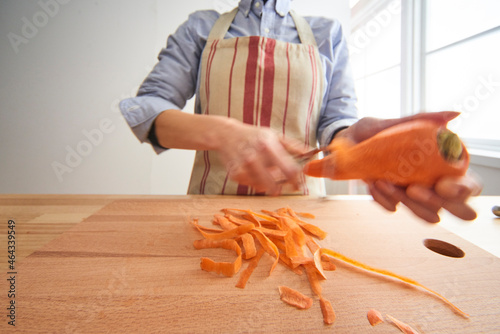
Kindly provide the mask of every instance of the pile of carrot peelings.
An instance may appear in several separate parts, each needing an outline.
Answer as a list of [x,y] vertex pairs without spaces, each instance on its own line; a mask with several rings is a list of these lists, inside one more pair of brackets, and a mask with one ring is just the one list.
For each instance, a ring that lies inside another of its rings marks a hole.
[[[316,218],[312,214],[296,212],[289,207],[285,207],[274,211],[263,210],[259,212],[241,209],[222,209],[220,214],[215,214],[212,223],[219,226],[215,228],[201,225],[197,219],[190,221],[202,235],[203,239],[194,241],[195,249],[218,248],[234,251],[236,258],[233,262],[217,262],[205,257],[201,258],[200,269],[230,277],[239,273],[244,260],[248,263],[245,269],[240,272],[236,287],[243,289],[265,253],[273,257],[274,261],[269,271],[270,276],[278,264],[282,264],[298,275],[306,274],[313,293],[319,300],[325,324],[333,324],[335,320],[335,314],[330,301],[322,295],[321,281],[327,279],[324,271],[332,271],[336,269],[334,261],[338,260],[373,274],[381,275],[427,291],[443,301],[457,313],[468,319],[468,315],[438,293],[409,278],[401,276],[386,270],[375,268],[352,259],[330,249],[323,248],[319,245],[319,241],[325,238],[327,233],[320,228],[304,220]],[[300,309],[308,309],[313,305],[313,299],[294,289],[280,285],[279,290],[281,300]]]

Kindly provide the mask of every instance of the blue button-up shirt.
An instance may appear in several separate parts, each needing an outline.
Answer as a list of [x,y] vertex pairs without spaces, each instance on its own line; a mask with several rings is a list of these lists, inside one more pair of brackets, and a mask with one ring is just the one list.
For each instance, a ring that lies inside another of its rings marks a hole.
[[[166,48],[162,49],[158,57],[159,61],[140,87],[137,96],[121,101],[120,108],[126,120],[136,136],[142,142],[148,142],[148,134],[154,120],[163,110],[183,108],[188,100],[198,92],[199,84],[198,78],[202,54],[209,32],[220,15],[217,11],[206,10],[194,12],[168,39]],[[324,73],[325,88],[317,132],[318,142],[323,146],[328,144],[337,130],[353,124],[357,119],[356,102],[353,80],[348,63],[348,48],[339,21],[318,17],[304,17],[310,25],[318,45]],[[293,43],[300,43],[293,19],[289,13],[291,0],[267,0],[264,4],[263,0],[240,0],[239,11],[228,31],[226,38],[258,35]],[[201,107],[196,102],[195,113],[201,113]],[[156,153],[162,152],[162,148],[154,146]]]

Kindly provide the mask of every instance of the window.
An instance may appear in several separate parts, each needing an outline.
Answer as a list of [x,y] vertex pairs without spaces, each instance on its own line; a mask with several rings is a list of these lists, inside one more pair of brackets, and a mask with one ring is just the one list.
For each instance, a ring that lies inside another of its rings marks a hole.
[[401,45],[401,7],[400,0],[368,2],[359,1],[353,9],[353,28],[348,42],[350,50],[350,55],[358,98],[359,117],[370,116],[385,118],[399,117],[401,100],[400,79],[401,75],[400,68],[401,59],[400,55]]
[[[494,143],[500,139],[500,132],[498,126],[500,122],[500,15],[500,2],[496,0],[428,0],[425,4],[424,28],[425,32],[425,81],[424,104],[429,111],[448,110],[462,111],[461,117],[450,124],[450,128],[471,145]],[[500,149],[497,145],[489,145],[494,148]]]
[[[401,117],[423,111],[430,112],[451,110],[460,111],[461,116],[449,123],[449,128],[458,134],[466,144],[471,155],[471,167],[485,182],[483,194],[499,194],[500,148],[500,32],[500,1],[496,0],[351,0],[351,33],[348,39],[360,117],[371,116],[385,118]],[[351,181],[348,193],[360,192],[360,185]]]
[[427,112],[450,110],[462,111],[462,115],[449,126],[472,147],[481,147],[500,152],[500,64],[500,0],[359,0],[352,8],[352,28],[349,43],[360,116],[372,116],[385,118],[398,117],[423,111]]

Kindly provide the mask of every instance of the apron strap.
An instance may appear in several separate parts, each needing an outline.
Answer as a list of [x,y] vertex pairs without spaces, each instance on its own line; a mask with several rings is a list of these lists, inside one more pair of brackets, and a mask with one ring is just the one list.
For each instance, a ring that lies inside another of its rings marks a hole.
[[309,24],[303,17],[297,14],[296,14],[294,10],[290,10],[290,14],[292,17],[295,23],[298,34],[302,44],[317,46],[316,40]]
[[215,41],[213,40],[223,39],[227,32],[236,15],[238,11],[238,6],[231,11],[222,14],[216,22],[211,30],[207,40],[207,45],[210,45],[210,42]]
[[[207,40],[207,44],[214,40],[223,39],[226,34],[238,11],[238,6],[231,11],[222,14],[216,22],[211,30]],[[317,46],[316,40],[314,36],[311,28],[308,22],[301,16],[297,14],[292,10],[290,10],[290,14],[295,23],[299,38],[302,44]]]

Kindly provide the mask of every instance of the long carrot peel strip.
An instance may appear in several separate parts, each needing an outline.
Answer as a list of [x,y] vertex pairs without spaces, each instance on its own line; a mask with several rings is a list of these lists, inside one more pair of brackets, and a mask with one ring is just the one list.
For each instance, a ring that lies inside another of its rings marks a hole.
[[326,254],[351,265],[365,270],[369,272],[393,278],[400,281],[413,286],[418,287],[432,294],[442,300],[456,312],[466,318],[469,318],[469,315],[457,307],[442,295],[428,288],[414,280],[391,272],[386,270],[375,268],[355,260],[347,257],[339,253],[329,249],[325,248],[321,248],[321,254]]
[[282,226],[286,226],[292,233],[293,237],[295,241],[300,247],[306,244],[306,237],[303,231],[300,227],[293,219],[286,217],[280,217],[280,221],[282,225]]
[[324,323],[328,325],[329,325],[333,324],[336,318],[336,316],[330,301],[322,297],[320,299],[320,306],[322,311]]
[[327,236],[327,233],[316,226],[312,224],[310,224],[300,219],[297,213],[289,207],[287,207],[286,210],[287,214],[303,229],[313,235],[322,240]]
[[206,239],[215,240],[231,239],[237,236],[241,235],[250,231],[254,229],[255,225],[251,223],[245,224],[234,228],[230,230],[225,231],[218,233],[206,233],[200,225],[196,223],[192,223]]
[[317,275],[316,269],[312,263],[304,265],[304,266],[312,291],[319,297],[323,296],[322,295],[322,288],[320,284],[320,282]]
[[382,314],[378,311],[374,309],[370,309],[367,313],[367,318],[371,326],[375,326],[383,322],[384,322]]
[[235,284],[236,287],[244,289],[250,277],[254,270],[257,266],[262,256],[265,252],[264,248],[260,248],[256,255],[255,255],[249,263],[246,269],[241,273],[238,281],[236,285]]
[[293,289],[285,286],[279,286],[280,299],[290,305],[294,306],[300,309],[307,309],[311,307],[313,303],[312,299]]
[[404,333],[407,334],[419,334],[419,332],[414,329],[407,324],[387,314],[387,318],[398,328]]
[[279,251],[276,245],[265,236],[261,231],[255,229],[249,233],[253,234],[259,241],[259,242],[262,246],[269,254],[274,255],[276,259],[271,268],[269,275],[273,272],[279,260]]
[[210,272],[215,272],[218,274],[222,274],[228,277],[232,277],[236,273],[238,272],[241,266],[242,262],[241,249],[237,242],[231,239],[217,240],[204,239],[202,240],[195,240],[193,244],[195,249],[216,248],[221,248],[231,250],[236,252],[237,256],[236,260],[233,262],[216,262],[210,259],[205,257],[201,259],[200,267],[204,270]]

